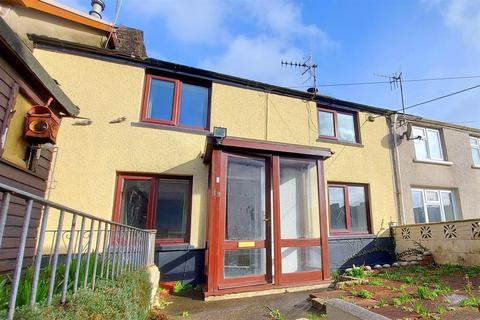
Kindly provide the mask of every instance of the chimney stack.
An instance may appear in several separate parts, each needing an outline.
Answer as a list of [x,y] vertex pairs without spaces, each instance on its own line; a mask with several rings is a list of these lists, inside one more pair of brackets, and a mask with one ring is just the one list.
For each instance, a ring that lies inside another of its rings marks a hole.
[[99,19],[102,19],[102,15],[100,14],[104,11],[105,7],[105,4],[103,0],[91,0],[92,11],[91,9],[89,12],[89,14]]

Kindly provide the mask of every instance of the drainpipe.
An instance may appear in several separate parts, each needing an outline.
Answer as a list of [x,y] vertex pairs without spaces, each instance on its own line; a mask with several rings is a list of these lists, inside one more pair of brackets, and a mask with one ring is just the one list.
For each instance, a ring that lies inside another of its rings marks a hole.
[[398,220],[400,224],[405,224],[406,222],[403,197],[402,179],[400,167],[398,144],[399,136],[396,129],[398,121],[398,114],[391,114],[389,121],[390,124],[389,128],[390,133],[393,138],[393,148],[392,152],[393,156],[394,176],[395,188],[397,207]]

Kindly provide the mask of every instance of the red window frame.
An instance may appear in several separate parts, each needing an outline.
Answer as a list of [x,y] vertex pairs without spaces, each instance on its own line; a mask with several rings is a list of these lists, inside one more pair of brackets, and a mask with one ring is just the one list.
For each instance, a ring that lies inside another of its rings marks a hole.
[[[332,229],[329,223],[329,234],[333,236],[346,235],[363,235],[372,233],[371,219],[370,204],[370,196],[369,189],[368,185],[364,184],[346,183],[328,183],[327,188],[328,206],[329,214],[329,222],[331,220],[329,192],[330,187],[341,188],[343,189],[344,200],[345,204],[345,211],[346,229]],[[349,186],[359,187],[363,187],[365,195],[367,225],[368,231],[352,231],[351,226],[350,206],[349,201],[349,195],[348,188]]]
[[[317,107],[317,111],[318,133],[318,137],[321,139],[325,139],[349,143],[360,143],[360,138],[358,122],[358,113],[354,111],[347,111],[323,108],[324,107]],[[350,115],[353,117],[355,130],[355,141],[343,140],[339,139],[338,120],[337,121],[338,114]],[[334,136],[320,135],[320,127],[321,125],[318,116],[319,112],[330,113],[333,115]]]
[[148,229],[156,229],[156,207],[157,203],[156,198],[158,191],[158,180],[184,180],[189,181],[189,186],[187,204],[187,210],[186,233],[184,238],[156,239],[156,245],[163,245],[186,244],[190,243],[191,219],[193,182],[193,178],[189,176],[152,175],[119,174],[117,178],[117,182],[115,194],[113,217],[112,221],[119,222],[120,220],[120,215],[122,195],[123,186],[125,180],[135,180],[150,181],[150,187],[148,203],[148,207],[146,227]]
[[[141,121],[155,124],[166,125],[197,130],[208,131],[210,126],[210,116],[211,94],[211,88],[206,85],[193,82],[185,82],[180,80],[151,74],[147,74],[145,80],[144,93],[141,112]],[[183,83],[204,87],[208,89],[208,95],[207,118],[205,127],[181,125],[179,121],[180,113],[181,95]],[[174,83],[174,91],[172,105],[172,116],[170,120],[153,118],[148,117],[148,105],[150,94],[152,80],[159,80]]]

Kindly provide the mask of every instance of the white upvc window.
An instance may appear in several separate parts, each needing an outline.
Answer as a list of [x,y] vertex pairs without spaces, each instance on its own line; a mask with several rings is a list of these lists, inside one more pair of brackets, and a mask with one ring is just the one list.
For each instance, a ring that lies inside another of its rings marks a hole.
[[416,188],[411,188],[413,211],[415,223],[427,223],[449,221],[457,219],[457,211],[455,201],[454,193],[449,190],[421,189]]
[[473,164],[475,166],[480,166],[480,138],[476,137],[470,137],[470,141],[471,149]]
[[423,160],[444,161],[444,154],[442,149],[441,136],[439,130],[427,128],[417,127],[413,127],[413,133],[414,137],[421,137],[414,140],[415,154],[417,160]]

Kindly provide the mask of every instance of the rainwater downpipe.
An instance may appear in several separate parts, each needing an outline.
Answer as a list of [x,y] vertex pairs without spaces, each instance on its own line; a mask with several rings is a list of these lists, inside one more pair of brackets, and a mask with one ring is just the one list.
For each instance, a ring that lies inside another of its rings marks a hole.
[[398,136],[396,128],[398,115],[394,114],[390,116],[390,133],[393,138],[393,157],[394,171],[394,175],[396,194],[396,199],[398,206],[397,210],[398,212],[398,218],[401,225],[405,224],[406,222],[403,197],[403,187],[400,166],[398,143],[399,136]]

